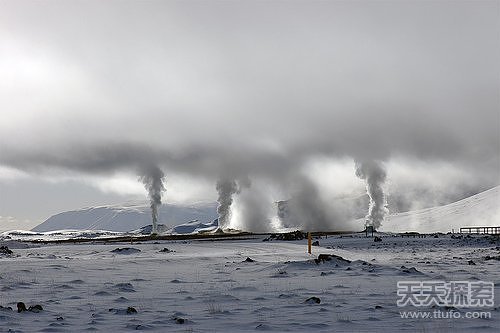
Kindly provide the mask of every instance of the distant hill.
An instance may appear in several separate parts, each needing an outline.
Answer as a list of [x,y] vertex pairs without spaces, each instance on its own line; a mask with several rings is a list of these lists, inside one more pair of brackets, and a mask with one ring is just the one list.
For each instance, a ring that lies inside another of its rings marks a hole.
[[[382,225],[379,231],[394,232],[407,232],[411,231],[422,232],[448,232],[454,229],[457,233],[461,227],[472,226],[500,226],[500,185],[493,188],[469,197],[447,205],[424,209],[390,215]],[[358,220],[361,225],[362,221]]]
[[[32,231],[39,232],[73,229],[78,230],[97,230],[120,231],[124,232],[138,229],[146,225],[151,224],[151,210],[148,203],[131,203],[133,204],[114,205],[110,205],[94,207],[89,207],[60,213],[52,216],[44,222],[32,229]],[[191,205],[183,205],[163,204],[159,210],[159,219],[158,223],[170,228],[190,221],[197,220],[204,222],[210,222],[217,218],[216,207],[217,203],[200,203]]]

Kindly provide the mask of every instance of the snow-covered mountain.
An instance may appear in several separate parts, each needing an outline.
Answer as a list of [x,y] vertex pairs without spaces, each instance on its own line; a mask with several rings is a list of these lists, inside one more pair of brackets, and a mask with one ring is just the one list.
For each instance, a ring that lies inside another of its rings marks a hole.
[[[423,232],[448,232],[452,230],[459,231],[460,227],[469,226],[500,226],[500,185],[488,190],[456,202],[442,206],[389,215],[383,223],[379,231],[390,232],[406,232],[410,231]],[[37,232],[72,229],[77,230],[104,230],[125,232],[139,229],[151,224],[150,208],[148,204],[132,204],[92,207],[60,213],[51,217],[31,230]],[[165,204],[160,208],[159,223],[164,225],[165,230],[174,233],[185,233],[189,230],[215,229],[212,221],[217,218],[216,203],[204,203],[186,206]],[[364,228],[364,218],[352,220],[352,221],[343,226],[342,230],[358,231]],[[362,212],[366,212],[366,206]],[[356,206],[360,206],[356,201]]]
[[[151,210],[148,203],[133,204],[111,205],[95,207],[89,207],[60,213],[52,216],[31,230],[39,232],[68,229],[83,230],[92,230],[129,231],[138,229],[146,225],[151,224]],[[216,203],[199,203],[191,205],[183,205],[163,204],[159,210],[159,224],[163,224],[169,228],[191,221],[196,220],[209,222],[213,220],[217,217],[216,208]]]
[[[436,232],[448,232],[454,229],[457,233],[461,227],[476,226],[500,226],[500,185],[488,190],[447,205],[390,215],[382,225],[379,231],[392,232],[410,232],[414,231],[423,233]],[[362,226],[362,221],[358,221]]]

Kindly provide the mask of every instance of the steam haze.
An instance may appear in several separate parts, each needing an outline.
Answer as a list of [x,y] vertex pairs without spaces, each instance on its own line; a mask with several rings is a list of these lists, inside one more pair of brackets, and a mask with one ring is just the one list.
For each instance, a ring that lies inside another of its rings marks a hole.
[[[356,178],[352,160],[381,160],[387,167],[388,194],[403,210],[414,207],[414,198],[428,192],[430,201],[420,204],[444,203],[500,184],[500,4],[496,1],[449,2],[375,1],[340,2],[326,1],[207,2],[201,1],[1,1],[0,8],[0,189],[3,203],[0,214],[23,215],[23,210],[5,203],[4,196],[24,197],[20,190],[6,193],[7,183],[19,181],[19,176],[60,180],[61,174],[69,174],[80,183],[94,183],[91,179],[110,179],[123,173],[136,180],[145,165],[162,169],[169,178],[200,179],[206,200],[217,200],[216,183],[221,179],[251,179],[253,185],[239,194],[237,207],[247,211],[244,225],[267,231],[267,222],[261,222],[270,209],[262,201],[255,181],[260,180],[274,189],[270,200],[296,200],[296,214],[303,221],[314,219],[319,226],[336,227],[349,217],[328,207],[330,193],[334,198],[364,194],[364,181]],[[344,172],[326,173],[332,168],[348,170],[350,179],[343,187],[338,183]],[[185,187],[169,193],[169,201],[179,197],[189,200]],[[35,213],[39,202],[26,202]],[[430,180],[418,182],[429,174]]]

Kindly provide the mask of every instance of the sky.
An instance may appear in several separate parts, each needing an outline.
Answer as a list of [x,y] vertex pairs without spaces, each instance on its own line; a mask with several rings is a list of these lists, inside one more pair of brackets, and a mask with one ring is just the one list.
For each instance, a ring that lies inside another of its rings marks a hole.
[[215,185],[218,179],[250,179],[249,198],[269,201],[289,198],[307,180],[325,201],[364,193],[364,182],[355,175],[355,160],[378,160],[387,168],[387,194],[407,209],[449,202],[500,184],[500,1],[60,1],[0,1],[0,222],[22,226],[37,224],[55,213],[86,206],[148,199],[139,178],[141,169],[150,165],[160,166],[166,174],[167,190],[164,200],[171,202],[191,202],[217,199]]

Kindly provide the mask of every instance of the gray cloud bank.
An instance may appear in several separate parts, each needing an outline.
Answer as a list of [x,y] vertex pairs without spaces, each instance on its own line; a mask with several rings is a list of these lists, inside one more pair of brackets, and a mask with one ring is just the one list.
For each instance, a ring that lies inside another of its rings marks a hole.
[[[294,193],[306,197],[297,207],[307,206],[318,189],[301,180],[301,168],[310,159],[320,155],[384,161],[401,156],[422,161],[445,161],[454,167],[468,171],[468,190],[498,185],[500,165],[500,6],[498,2],[305,2],[297,1],[277,2],[119,1],[84,1],[60,2],[2,1],[0,5],[0,110],[0,164],[34,173],[57,169],[78,171],[87,174],[108,174],[121,170],[140,172],[145,166],[158,165],[166,172],[200,176],[213,180],[247,178],[267,179],[292,196],[292,188],[299,187]],[[259,195],[249,190],[245,207],[256,207]],[[316,207],[317,220],[341,219]]]

